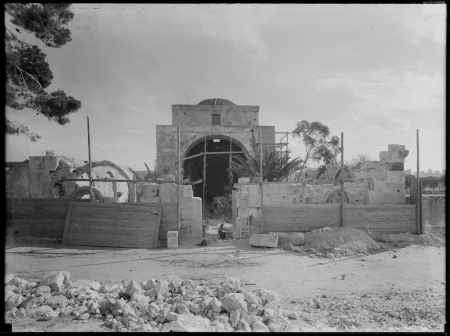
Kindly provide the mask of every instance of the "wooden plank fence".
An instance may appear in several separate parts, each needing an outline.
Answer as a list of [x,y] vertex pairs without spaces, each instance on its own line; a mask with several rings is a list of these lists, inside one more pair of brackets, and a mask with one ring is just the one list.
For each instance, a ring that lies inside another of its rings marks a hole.
[[[344,227],[348,227],[368,230],[373,235],[381,234],[406,233],[417,233],[415,205],[350,205],[346,204],[344,208]],[[265,206],[263,210],[265,218],[264,228],[264,232],[305,232],[324,227],[340,227],[340,204],[304,204],[306,205],[288,206]]]
[[[150,202],[148,203],[128,203],[137,206],[155,206],[159,205],[162,206],[162,211],[159,231],[158,240],[162,241],[167,239],[167,231],[178,231],[177,216],[178,203],[174,202],[175,203],[169,202]],[[183,225],[181,229],[183,230]]]
[[150,206],[137,206],[133,204],[121,203],[116,204],[96,203],[81,203],[71,202],[67,214],[65,228],[62,243],[72,245],[108,246],[115,247],[148,248],[157,248],[157,245],[162,208],[161,204]]
[[57,239],[62,239],[63,235],[66,218],[69,202],[73,201],[85,203],[89,203],[89,199],[78,199],[74,200],[68,199],[53,199],[31,198],[6,198],[6,236],[12,236],[16,235],[19,237],[43,237]]

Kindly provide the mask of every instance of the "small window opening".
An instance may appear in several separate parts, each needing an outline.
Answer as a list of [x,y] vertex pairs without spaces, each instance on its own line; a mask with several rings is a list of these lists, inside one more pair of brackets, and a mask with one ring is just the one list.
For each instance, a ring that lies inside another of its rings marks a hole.
[[220,125],[220,114],[212,114],[212,125]]

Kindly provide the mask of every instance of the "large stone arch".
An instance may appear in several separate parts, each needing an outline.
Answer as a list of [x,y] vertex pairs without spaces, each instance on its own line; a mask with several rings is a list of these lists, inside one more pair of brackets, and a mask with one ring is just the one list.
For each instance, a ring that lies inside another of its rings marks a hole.
[[[114,163],[108,160],[104,160],[102,161],[95,161],[91,163],[92,167],[92,168],[99,167],[110,167],[115,169],[118,173],[122,177],[127,180],[132,180],[133,176],[128,173],[122,168]],[[89,164],[85,164],[85,165],[76,168],[75,173],[77,177],[78,177],[84,173],[89,174]],[[127,184],[129,197],[132,195],[130,195],[134,190],[134,184],[131,182],[126,182]],[[135,174],[132,171],[131,174]],[[118,182],[113,182],[112,181],[113,184]],[[123,182],[119,182],[120,183],[125,183]],[[102,193],[99,190],[100,194]],[[117,190],[117,185],[116,188]]]
[[[187,140],[185,144],[185,148],[183,152],[183,158],[187,157],[189,152],[196,146],[204,141],[205,136],[198,133]],[[230,141],[230,136],[228,136],[224,134],[215,134],[211,135],[207,135],[205,140],[219,139],[227,141]],[[247,154],[248,154],[248,151],[244,145],[238,140],[232,137],[231,136],[231,140],[232,144],[237,145],[241,150]]]
[[[86,195],[90,193],[90,188],[85,186],[78,188],[72,192],[69,198],[74,199],[79,199]],[[102,193],[97,189],[98,188],[92,187],[92,189],[94,196],[94,200],[98,200],[101,204],[103,201],[103,197]]]
[[[354,177],[353,173],[352,173],[350,168],[346,165],[343,166],[344,174],[344,179],[353,179]],[[338,180],[340,179],[341,169],[339,169],[336,174],[334,178],[334,180]]]
[[[342,190],[333,190],[335,191],[331,191],[325,198],[325,203],[340,203],[341,191]],[[350,196],[344,189],[344,203],[350,203]],[[339,197],[339,201],[338,199]]]

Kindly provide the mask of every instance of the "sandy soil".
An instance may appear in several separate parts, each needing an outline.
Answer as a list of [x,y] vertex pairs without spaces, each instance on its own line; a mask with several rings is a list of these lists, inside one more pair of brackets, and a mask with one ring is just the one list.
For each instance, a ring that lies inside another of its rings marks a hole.
[[[333,259],[324,259],[310,258],[308,254],[286,251],[280,248],[274,249],[257,248],[248,246],[248,240],[219,242],[214,241],[205,247],[196,246],[197,241],[192,241],[172,250],[161,248],[153,250],[88,247],[52,244],[17,243],[6,247],[6,273],[13,273],[29,280],[39,280],[45,272],[59,270],[67,270],[71,272],[71,279],[89,279],[103,282],[130,279],[138,281],[174,274],[195,280],[229,277],[240,278],[247,289],[262,287],[275,291],[281,296],[284,307],[292,309],[290,302],[295,298],[300,300],[319,295],[362,295],[368,293],[382,294],[395,289],[409,291],[427,288],[436,293],[445,293],[445,248],[413,246],[371,255],[363,255]],[[13,319],[13,331],[109,331],[101,326],[102,321],[90,320],[84,323],[66,318],[43,322],[27,319]],[[217,238],[216,228],[212,228],[207,235]],[[325,331],[333,329],[321,328]]]

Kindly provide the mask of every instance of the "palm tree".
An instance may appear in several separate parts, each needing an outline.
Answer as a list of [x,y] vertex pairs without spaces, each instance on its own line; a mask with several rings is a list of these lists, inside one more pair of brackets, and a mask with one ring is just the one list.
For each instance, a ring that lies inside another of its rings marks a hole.
[[[299,158],[290,159],[290,151],[278,151],[272,148],[264,148],[263,151],[262,161],[263,171],[263,181],[270,182],[279,182],[286,178],[293,172],[299,168],[303,161]],[[253,136],[251,143],[253,154],[246,154],[246,157],[235,157],[233,162],[231,164],[231,171],[232,173],[242,177],[249,177],[253,180],[260,177],[260,170],[261,154]]]

